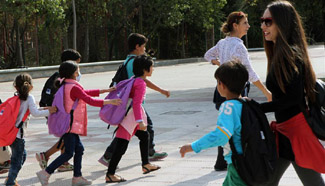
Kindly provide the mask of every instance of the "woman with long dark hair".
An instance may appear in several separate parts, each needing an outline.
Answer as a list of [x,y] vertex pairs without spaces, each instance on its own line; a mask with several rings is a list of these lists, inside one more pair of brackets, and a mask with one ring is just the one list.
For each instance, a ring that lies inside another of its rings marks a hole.
[[274,112],[275,116],[276,122],[272,122],[271,127],[275,131],[277,139],[279,159],[274,175],[271,181],[268,185],[273,186],[278,184],[282,176],[291,163],[300,179],[304,185],[315,186],[324,186],[325,184],[320,173],[325,173],[325,149],[312,132],[302,112],[303,110],[307,108],[306,99],[310,102],[315,102],[315,88],[316,78],[307,51],[307,44],[305,35],[299,15],[291,3],[284,1],[274,1],[268,5],[261,19],[261,28],[263,32],[264,46],[268,61],[267,72],[266,86],[272,93],[272,102],[263,103],[261,106],[265,112]]

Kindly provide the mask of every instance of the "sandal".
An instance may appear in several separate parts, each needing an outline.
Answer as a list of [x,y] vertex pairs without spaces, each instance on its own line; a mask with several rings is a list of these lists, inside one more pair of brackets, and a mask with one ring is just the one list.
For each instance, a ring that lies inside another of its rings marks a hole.
[[118,180],[114,180],[108,175],[107,174],[105,179],[107,184],[108,183],[114,183],[125,182],[126,180],[120,176],[116,175],[113,176],[115,176],[120,179]]
[[[151,172],[155,171],[161,168],[162,167],[155,165],[151,164],[147,164],[143,166],[142,167],[143,174],[147,174]],[[147,168],[146,165],[152,166],[150,167],[152,168]]]

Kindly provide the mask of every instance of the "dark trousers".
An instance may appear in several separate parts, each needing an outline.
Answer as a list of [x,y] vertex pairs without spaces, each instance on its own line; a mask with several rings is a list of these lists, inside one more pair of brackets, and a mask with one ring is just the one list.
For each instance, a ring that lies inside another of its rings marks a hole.
[[6,185],[15,185],[15,181],[17,177],[19,172],[23,165],[26,159],[27,154],[25,148],[25,141],[24,139],[16,138],[14,142],[10,145],[11,147],[12,152],[11,159],[11,166],[9,170],[8,179]]
[[46,169],[46,171],[50,174],[51,174],[60,166],[65,162],[69,161],[73,156],[74,158],[74,164],[73,162],[74,168],[74,174],[73,172],[74,177],[78,177],[82,176],[81,169],[82,158],[84,150],[84,148],[80,140],[79,135],[72,133],[67,133],[63,136],[65,152],[62,154],[53,161]]
[[[112,154],[110,162],[108,167],[107,174],[112,175],[114,175],[117,167],[122,157],[125,153],[127,149],[129,142],[130,141],[120,138],[114,138],[113,142],[115,143],[116,147],[113,153]],[[140,141],[139,144],[141,155],[142,166],[143,166],[149,163],[148,156],[148,147],[149,149],[148,142],[148,137],[149,135],[147,131],[143,131],[139,130],[135,133],[135,137],[136,135]]]
[[291,163],[292,163],[293,166],[297,174],[304,186],[325,186],[325,184],[321,174],[313,170],[305,168],[303,168],[299,166],[294,162],[283,158],[279,158],[272,180],[267,184],[262,185],[265,186],[276,186],[278,185],[280,180],[284,173]]
[[[153,124],[151,119],[147,112],[146,111],[147,119],[147,130],[149,134],[149,142],[148,140],[149,146],[149,155],[152,156],[155,152],[154,147],[155,145],[153,141],[154,139],[154,135]],[[105,159],[109,159],[111,158],[113,153],[117,146],[116,141],[117,140],[113,140],[109,146],[107,148],[104,155]]]

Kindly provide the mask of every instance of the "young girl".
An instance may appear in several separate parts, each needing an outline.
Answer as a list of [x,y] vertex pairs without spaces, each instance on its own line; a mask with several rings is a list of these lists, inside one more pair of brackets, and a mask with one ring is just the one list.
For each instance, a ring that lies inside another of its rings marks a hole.
[[61,64],[59,68],[60,79],[55,83],[59,87],[65,83],[64,97],[65,107],[66,110],[71,110],[73,104],[76,99],[79,99],[78,104],[74,112],[74,118],[72,126],[70,133],[67,133],[63,136],[65,152],[53,161],[47,168],[40,171],[36,173],[42,185],[48,185],[48,181],[51,174],[60,166],[65,162],[74,157],[74,172],[72,181],[72,185],[91,185],[92,182],[87,180],[82,176],[81,169],[82,157],[84,148],[80,140],[79,135],[83,136],[87,136],[87,112],[86,103],[94,106],[101,107],[107,104],[119,105],[122,101],[120,99],[106,100],[94,99],[90,96],[99,96],[99,94],[112,91],[114,88],[99,90],[100,89],[92,90],[84,90],[83,88],[76,80],[79,74],[78,72],[79,70],[78,65],[73,61],[66,61]]
[[[247,15],[242,12],[235,11],[229,14],[226,22],[222,25],[221,30],[226,35],[226,38],[220,40],[217,45],[208,50],[203,57],[208,61],[209,61],[214,65],[220,66],[222,64],[235,59],[239,60],[247,69],[249,73],[249,82],[251,82],[263,92],[268,101],[272,101],[272,97],[270,91],[265,87],[252,67],[248,54],[247,48],[246,48],[241,39],[247,32],[250,27],[248,22]],[[218,147],[218,157],[215,166],[214,166],[216,171],[222,170],[226,169],[227,165],[224,159],[223,155],[223,151],[222,147]],[[219,110],[220,104],[226,100],[226,98],[220,96],[216,87],[214,101],[216,104],[216,109]],[[249,89],[247,86],[242,93],[242,96],[248,96]]]
[[117,166],[123,155],[126,151],[130,140],[132,136],[136,135],[140,140],[140,146],[142,165],[142,170],[144,174],[160,169],[160,167],[149,163],[148,156],[149,151],[148,142],[148,132],[145,130],[147,129],[146,116],[144,110],[141,105],[144,99],[145,94],[146,90],[146,85],[145,80],[147,76],[151,76],[153,69],[153,63],[152,58],[144,55],[141,55],[134,58],[133,71],[135,76],[135,80],[130,94],[130,98],[132,98],[132,108],[126,118],[132,117],[132,110],[134,115],[134,119],[131,119],[131,122],[124,122],[125,120],[122,121],[117,130],[116,135],[114,139],[117,145],[115,150],[110,161],[106,175],[106,183],[122,182],[127,181],[119,176],[115,174]]
[[[39,110],[35,102],[35,97],[28,93],[33,89],[32,80],[31,76],[28,74],[20,74],[15,78],[14,85],[16,89],[16,94],[19,98],[21,100],[19,112],[16,121],[15,126],[18,126],[21,122],[28,109],[33,117],[42,117],[47,116],[51,113],[56,112],[56,107],[45,107],[41,110]],[[27,121],[25,121],[20,129],[17,134],[15,141],[10,145],[12,152],[11,161],[11,165],[6,182],[6,185],[19,185],[16,180],[17,176],[25,161],[27,156],[25,148],[25,143],[24,136],[27,126]]]

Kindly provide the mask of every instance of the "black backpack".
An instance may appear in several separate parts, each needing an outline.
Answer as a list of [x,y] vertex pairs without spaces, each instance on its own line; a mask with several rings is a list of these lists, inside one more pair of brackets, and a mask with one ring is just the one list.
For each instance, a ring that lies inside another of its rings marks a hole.
[[54,96],[58,89],[54,86],[55,80],[59,77],[59,73],[57,72],[55,72],[46,82],[44,86],[42,91],[40,103],[39,102],[40,107],[42,107],[51,106],[54,98]]
[[118,83],[123,80],[128,79],[128,75],[126,67],[128,63],[130,60],[135,58],[135,56],[131,56],[126,62],[125,64],[121,64],[115,74],[109,87],[112,87]]
[[269,125],[269,123],[264,112],[260,108],[259,103],[253,100],[248,100],[236,99],[242,103],[242,109],[241,122],[242,126],[241,135],[241,143],[243,150],[243,154],[238,154],[234,146],[232,138],[229,141],[232,152],[232,162],[235,168],[242,179],[248,185],[258,185],[266,183],[270,180],[275,169],[277,158],[277,151],[275,137]]
[[303,108],[303,112],[308,123],[316,137],[322,140],[325,140],[325,82],[319,79],[317,79],[315,87],[316,93],[316,101],[313,105],[309,102],[308,106],[309,108],[309,113],[307,113]]

